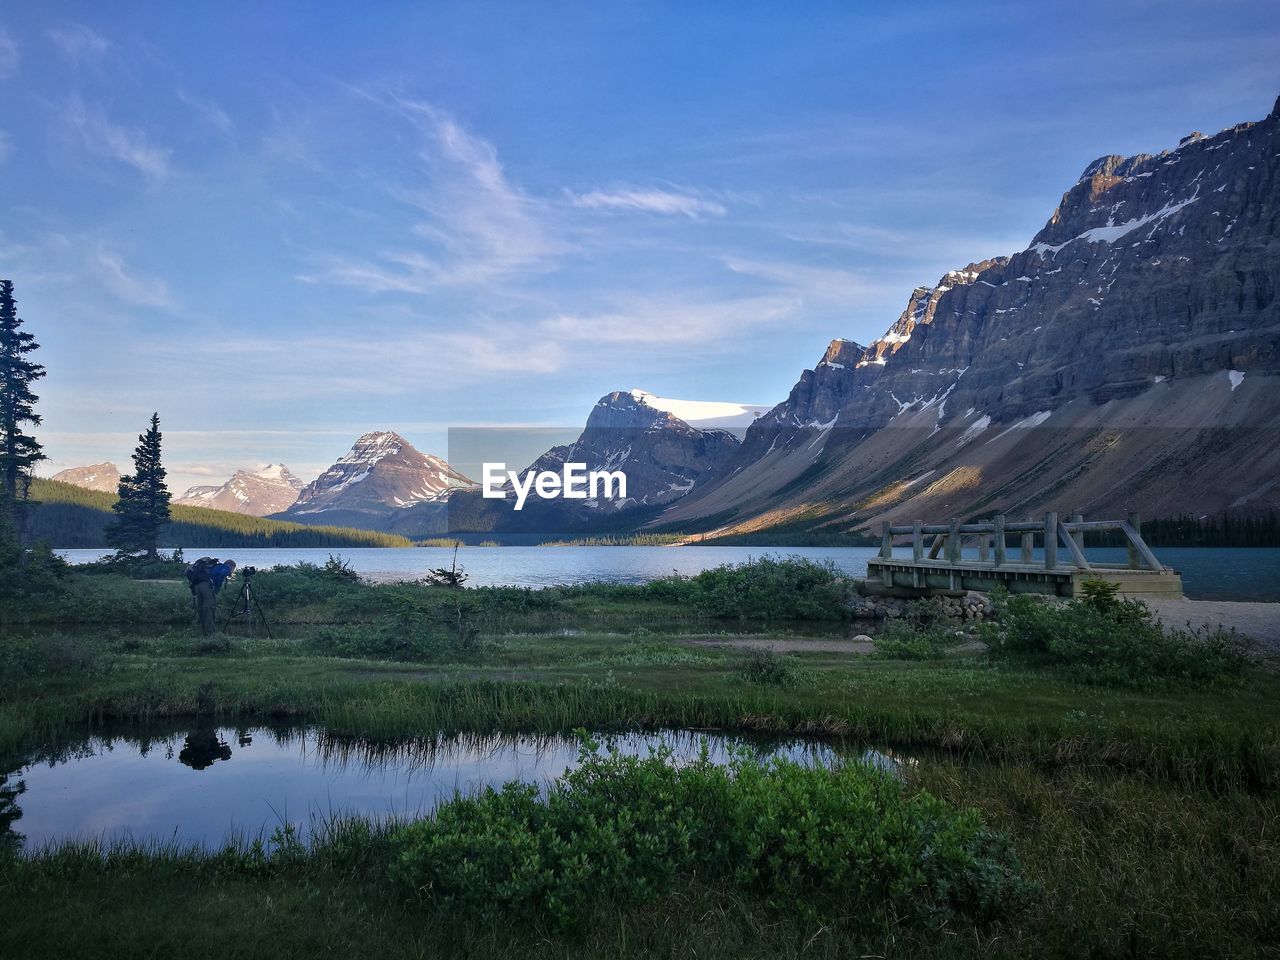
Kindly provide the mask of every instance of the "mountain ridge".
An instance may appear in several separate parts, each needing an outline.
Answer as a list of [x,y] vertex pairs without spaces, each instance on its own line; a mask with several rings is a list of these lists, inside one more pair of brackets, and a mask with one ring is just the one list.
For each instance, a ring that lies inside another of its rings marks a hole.
[[[834,341],[815,368],[804,371],[788,398],[752,426],[727,472],[668,509],[655,526],[736,531],[799,523],[865,532],[886,516],[904,519],[1007,509],[1085,508],[1115,512],[1129,503],[1166,516],[1190,510],[1271,509],[1277,498],[1267,424],[1277,422],[1280,362],[1280,228],[1276,210],[1280,117],[1275,109],[1264,120],[1235,125],[1211,137],[1192,135],[1162,154],[1099,158],[1089,164],[1024,250],[948,273],[937,286],[915,288],[898,320],[860,354],[849,341]],[[1103,440],[1109,430],[1122,438],[1120,445]]]

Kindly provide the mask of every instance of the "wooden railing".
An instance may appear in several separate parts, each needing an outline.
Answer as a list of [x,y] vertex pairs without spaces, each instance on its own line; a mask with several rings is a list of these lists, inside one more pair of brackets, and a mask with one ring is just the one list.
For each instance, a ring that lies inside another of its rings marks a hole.
[[[1082,514],[1076,513],[1069,522],[1060,520],[1056,512],[1046,512],[1043,521],[1009,522],[1004,515],[996,515],[991,522],[963,523],[953,518],[946,524],[927,524],[917,520],[906,526],[883,523],[880,559],[893,560],[894,537],[909,535],[913,562],[974,565],[973,559],[962,560],[961,549],[965,538],[976,539],[979,554],[977,564],[996,568],[1034,566],[1033,552],[1037,535],[1042,536],[1044,547],[1043,567],[1048,571],[1070,566],[1080,569],[1146,569],[1159,572],[1166,569],[1142,539],[1140,514],[1132,512],[1125,521],[1085,521]],[[1120,531],[1127,541],[1128,558],[1125,564],[1091,563],[1084,556],[1084,536],[1087,531],[1103,532]],[[1017,538],[1017,553],[1011,563],[1009,544],[1010,536]],[[1060,564],[1059,546],[1065,548],[1071,564]],[[926,551],[925,537],[933,538]]]

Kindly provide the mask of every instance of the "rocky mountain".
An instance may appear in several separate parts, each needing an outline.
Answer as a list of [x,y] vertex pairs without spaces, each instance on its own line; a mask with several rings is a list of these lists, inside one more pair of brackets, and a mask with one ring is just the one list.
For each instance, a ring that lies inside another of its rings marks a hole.
[[737,533],[779,526],[866,531],[888,516],[897,520],[1056,510],[1115,515],[1132,506],[1150,516],[1260,511],[1280,506],[1280,142],[1280,106],[1270,116],[1207,136],[1195,132],[1159,155],[1105,156],[1089,164],[1027,248],[1012,255],[975,262],[911,293],[905,310],[883,336],[868,346],[836,339],[813,370],[805,370],[788,398],[753,424],[726,471],[665,511],[659,523]]
[[[697,483],[720,472],[736,451],[740,441],[728,430],[717,428],[698,429],[665,407],[694,406],[690,402],[666,401],[640,390],[613,392],[599,399],[589,415],[583,432],[573,444],[552,448],[528,468],[535,471],[559,471],[566,462],[585,463],[587,470],[620,470],[628,477],[628,499],[607,504],[584,500],[587,509],[624,509],[629,506],[649,506],[669,502],[687,494]],[[712,412],[705,419],[733,422],[734,414]],[[739,412],[737,423],[744,422]]]
[[417,535],[443,531],[443,508],[454,491],[474,484],[439,457],[421,453],[398,433],[378,430],[359,437],[350,451],[301,491],[294,502],[280,517],[305,523],[351,526]]
[[175,504],[204,507],[257,516],[266,516],[286,510],[297,500],[299,492],[303,489],[303,483],[283,465],[272,464],[258,471],[239,470],[225,483],[219,486],[197,486],[189,488]]
[[579,436],[572,443],[554,446],[519,473],[561,472],[566,463],[584,463],[586,471],[621,471],[627,478],[627,496],[578,499],[528,497],[520,511],[512,510],[515,495],[507,483],[508,502],[481,498],[477,492],[454,497],[449,508],[450,531],[459,534],[478,531],[539,535],[576,536],[631,530],[727,467],[740,444],[739,435],[769,408],[743,404],[667,399],[638,389],[608,393],[594,405]]
[[50,479],[71,484],[87,489],[111,493],[117,493],[120,473],[115,464],[107,462],[85,466],[69,468],[54,474]]

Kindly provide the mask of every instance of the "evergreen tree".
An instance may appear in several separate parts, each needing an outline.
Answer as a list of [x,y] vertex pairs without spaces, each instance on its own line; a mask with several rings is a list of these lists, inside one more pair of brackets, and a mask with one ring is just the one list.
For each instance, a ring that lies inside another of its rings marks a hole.
[[33,335],[21,330],[23,322],[17,315],[12,280],[0,280],[0,497],[11,528],[9,536],[20,539],[22,524],[22,508],[26,500],[33,466],[46,457],[38,440],[21,432],[24,424],[38,426],[42,419],[33,409],[38,398],[31,390],[31,384],[46,375],[44,367],[26,358],[39,347]]
[[158,413],[153,413],[148,430],[139,437],[139,443],[133,455],[134,471],[132,475],[121,476],[118,487],[118,499],[112,508],[116,516],[104,532],[107,543],[121,553],[145,552],[150,559],[157,556],[157,543],[160,531],[170,520],[170,493],[165,483],[166,471],[161,463],[161,437]]

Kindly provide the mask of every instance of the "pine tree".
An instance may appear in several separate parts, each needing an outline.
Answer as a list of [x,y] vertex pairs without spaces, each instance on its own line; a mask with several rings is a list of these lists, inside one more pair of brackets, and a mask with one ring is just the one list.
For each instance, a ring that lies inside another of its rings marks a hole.
[[0,494],[14,537],[19,537],[22,527],[22,514],[34,465],[46,458],[38,440],[21,432],[24,424],[38,426],[43,419],[33,410],[38,398],[31,390],[31,384],[46,375],[44,367],[27,359],[27,355],[40,347],[32,334],[21,331],[23,322],[17,315],[12,280],[0,280]]
[[134,471],[132,475],[121,476],[118,487],[118,499],[112,508],[117,517],[104,530],[106,542],[120,553],[146,552],[147,557],[157,557],[157,542],[161,530],[170,520],[169,504],[171,495],[165,483],[166,471],[161,462],[161,437],[158,413],[153,413],[148,430],[139,437],[139,443],[133,455]]

